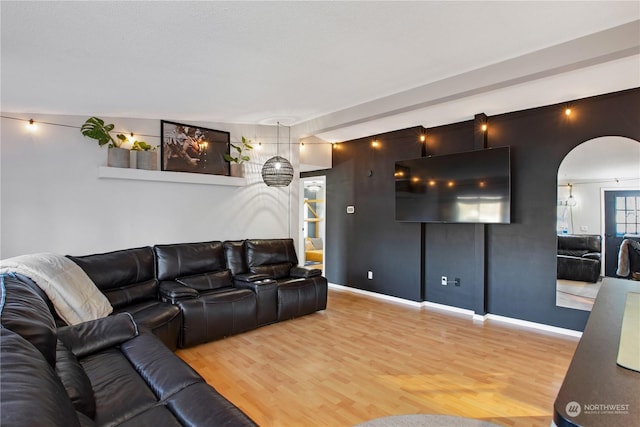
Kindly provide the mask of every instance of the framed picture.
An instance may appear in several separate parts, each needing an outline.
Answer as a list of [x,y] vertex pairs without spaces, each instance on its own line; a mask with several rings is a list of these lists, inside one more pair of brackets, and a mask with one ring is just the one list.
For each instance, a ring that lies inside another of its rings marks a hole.
[[229,132],[210,129],[161,120],[161,170],[221,175],[230,175],[230,163],[223,156],[229,152],[230,136]]

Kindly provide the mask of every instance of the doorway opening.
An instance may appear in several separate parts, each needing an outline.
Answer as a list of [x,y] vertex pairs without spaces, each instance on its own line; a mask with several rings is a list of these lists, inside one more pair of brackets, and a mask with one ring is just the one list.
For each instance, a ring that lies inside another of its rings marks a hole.
[[303,248],[302,253],[302,265],[308,268],[322,269],[326,276],[325,267],[325,262],[326,256],[325,252],[326,220],[326,176],[315,176],[317,177],[301,178],[301,190],[300,221],[302,228],[300,247]]
[[603,190],[604,205],[604,272],[606,277],[618,277],[619,264],[619,260],[618,256],[623,240],[628,238],[633,239],[640,237],[640,190]]
[[556,306],[590,311],[604,277],[619,277],[616,273],[620,243],[624,237],[638,232],[639,199],[637,195],[640,190],[640,142],[633,139],[617,136],[605,136],[588,140],[577,146],[564,158],[558,170],[557,239],[557,263]]

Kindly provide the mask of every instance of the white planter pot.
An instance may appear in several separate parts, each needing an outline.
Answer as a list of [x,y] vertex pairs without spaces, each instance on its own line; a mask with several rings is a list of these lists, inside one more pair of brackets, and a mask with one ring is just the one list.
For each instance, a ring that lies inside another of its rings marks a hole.
[[107,165],[111,167],[128,168],[130,167],[130,150],[123,148],[117,147],[113,147],[108,149],[108,160]]
[[136,169],[154,170],[158,170],[158,160],[157,151],[136,151]]
[[244,177],[244,164],[232,163],[230,163],[230,175],[233,177]]

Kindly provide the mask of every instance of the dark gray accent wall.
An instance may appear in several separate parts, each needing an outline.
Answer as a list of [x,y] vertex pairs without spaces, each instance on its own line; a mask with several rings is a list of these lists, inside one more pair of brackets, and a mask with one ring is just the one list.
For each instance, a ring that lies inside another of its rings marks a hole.
[[[337,145],[333,152],[333,168],[327,172],[327,199],[326,264],[331,266],[327,271],[327,278],[331,282],[416,301],[422,301],[422,226],[418,223],[401,223],[395,221],[395,182],[393,178],[396,160],[420,157],[422,153],[422,145],[419,139],[423,131],[422,126],[360,139]],[[347,214],[347,206],[354,206],[355,214]],[[371,146],[372,140],[377,140],[379,145],[376,149]],[[373,279],[367,279],[367,271],[373,272]]]
[[589,312],[557,307],[555,302],[556,264],[556,239],[557,171],[566,154],[581,143],[597,137],[612,135],[640,140],[640,88],[568,102],[573,112],[569,118],[563,113],[567,103],[489,117],[489,145],[510,145],[512,158],[512,224],[506,226],[488,225],[488,311],[492,313],[582,331]]
[[[327,226],[326,259],[328,278],[331,282],[417,301],[424,300],[470,309],[482,314],[482,306],[489,313],[576,330],[583,330],[589,312],[555,307],[556,270],[556,236],[557,170],[564,156],[579,144],[595,137],[614,135],[640,140],[640,88],[570,102],[573,113],[569,118],[564,113],[565,103],[488,117],[487,147],[511,146],[512,172],[512,224],[487,224],[483,234],[472,224],[435,224],[399,223],[394,221],[394,165],[396,160],[473,150],[477,145],[477,123],[473,120],[427,129],[427,142],[423,150],[418,138],[423,129],[418,127],[346,142],[333,151],[333,169],[303,174],[304,176],[327,175]],[[441,275],[461,279],[461,286],[441,286]],[[374,152],[369,144],[375,138],[382,146]],[[355,205],[356,214],[346,214],[346,205]],[[373,281],[366,278],[367,270],[375,272]]]

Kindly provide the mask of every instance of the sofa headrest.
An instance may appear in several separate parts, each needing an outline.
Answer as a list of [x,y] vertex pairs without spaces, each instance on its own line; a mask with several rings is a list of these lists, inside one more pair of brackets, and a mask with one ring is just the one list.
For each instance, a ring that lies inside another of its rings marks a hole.
[[601,252],[601,241],[602,239],[600,235],[574,235],[571,234],[567,235],[557,235],[558,243],[558,250],[584,251],[587,252]]
[[157,260],[157,276],[158,280],[172,280],[178,277],[188,276],[227,269],[224,256],[223,245],[221,241],[211,241],[209,242],[160,245],[154,246],[154,250]]
[[2,326],[20,335],[38,349],[45,359],[51,366],[55,368],[57,335],[55,319],[47,302],[47,298],[35,283],[25,276],[12,273],[0,275],[0,286],[2,295],[0,301],[0,322]]
[[223,244],[227,267],[231,272],[233,276],[246,273],[249,271],[246,261],[245,254],[245,243],[244,239],[239,241],[225,241]]
[[110,289],[125,287],[129,285],[154,279],[155,277],[155,258],[151,247],[136,248],[116,251],[106,253],[83,256],[67,256],[82,268],[100,290],[104,291]]
[[289,263],[293,266],[297,266],[298,262],[292,238],[286,238],[284,239],[258,239],[246,241],[246,259],[249,268],[266,265]]

